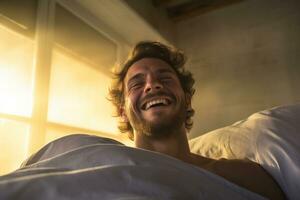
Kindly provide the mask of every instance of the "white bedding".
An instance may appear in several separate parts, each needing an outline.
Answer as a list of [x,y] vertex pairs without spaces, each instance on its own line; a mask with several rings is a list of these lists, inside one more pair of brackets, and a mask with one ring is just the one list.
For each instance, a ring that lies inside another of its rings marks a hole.
[[247,119],[236,123],[230,126],[213,131],[190,141],[191,151],[198,154],[217,159],[221,158],[236,159],[249,159],[258,163],[272,175],[276,180],[289,199],[300,199],[300,104],[291,105],[278,107],[253,114]]
[[58,199],[99,199],[104,200],[108,199],[129,200],[171,199],[173,200],[180,199],[184,200],[203,199],[265,199],[258,195],[229,182],[218,176],[201,169],[165,155],[144,150],[127,147],[115,141],[97,137],[84,135],[72,135],[60,139],[47,145],[35,155],[25,162],[22,168],[8,175],[0,177],[0,199],[32,199],[30,200],[39,199],[47,200]]

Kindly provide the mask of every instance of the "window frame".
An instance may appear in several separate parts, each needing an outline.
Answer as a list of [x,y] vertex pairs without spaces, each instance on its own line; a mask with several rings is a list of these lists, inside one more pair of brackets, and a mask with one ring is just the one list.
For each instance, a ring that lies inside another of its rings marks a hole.
[[75,132],[81,132],[98,135],[111,138],[118,140],[126,140],[126,136],[122,135],[112,135],[95,130],[66,125],[59,123],[49,122],[47,118],[48,114],[48,106],[50,85],[52,52],[55,46],[54,41],[55,6],[58,4],[62,6],[76,16],[83,20],[86,24],[90,26],[100,33],[104,35],[117,45],[117,58],[116,62],[118,62],[124,58],[125,53],[124,49],[128,49],[128,44],[111,30],[107,27],[102,25],[87,12],[80,12],[80,8],[75,5],[77,4],[69,4],[65,1],[55,0],[38,0],[38,5],[37,9],[35,30],[32,37],[26,33],[23,28],[0,16],[0,22],[9,28],[15,31],[33,39],[34,43],[34,60],[35,58],[34,67],[34,74],[32,112],[31,117],[27,117],[4,113],[0,113],[0,118],[7,119],[19,122],[24,122],[30,126],[27,156],[35,152],[45,144],[46,133],[47,129],[54,129],[68,133]]

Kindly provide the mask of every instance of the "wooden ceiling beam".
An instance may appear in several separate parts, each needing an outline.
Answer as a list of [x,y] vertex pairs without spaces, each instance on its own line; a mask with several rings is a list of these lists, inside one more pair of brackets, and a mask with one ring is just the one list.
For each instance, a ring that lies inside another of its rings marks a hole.
[[198,3],[195,1],[188,4],[182,5],[177,7],[171,7],[167,8],[168,16],[169,16],[171,20],[176,22],[203,14],[214,10],[222,8],[229,5],[238,3],[244,1],[242,0],[221,0],[217,1],[211,1],[213,2],[207,4],[203,4],[203,2],[199,1],[197,1]]
[[[192,1],[195,1],[193,0],[152,0],[152,5],[153,3],[154,7],[167,8],[171,7],[178,6],[188,3]],[[200,1],[202,0],[197,0]]]

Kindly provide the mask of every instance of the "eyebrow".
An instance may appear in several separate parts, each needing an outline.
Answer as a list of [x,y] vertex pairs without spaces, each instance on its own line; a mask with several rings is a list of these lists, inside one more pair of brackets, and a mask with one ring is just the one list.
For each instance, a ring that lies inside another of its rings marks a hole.
[[161,73],[175,73],[173,70],[169,69],[159,69],[158,72]]

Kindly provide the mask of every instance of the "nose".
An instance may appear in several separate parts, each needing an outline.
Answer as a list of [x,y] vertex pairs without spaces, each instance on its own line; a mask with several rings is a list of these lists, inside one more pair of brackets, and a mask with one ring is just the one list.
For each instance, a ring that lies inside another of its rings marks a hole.
[[145,93],[153,92],[159,90],[160,90],[164,87],[163,86],[159,80],[155,78],[150,76],[151,77],[147,77],[147,80],[144,90]]

